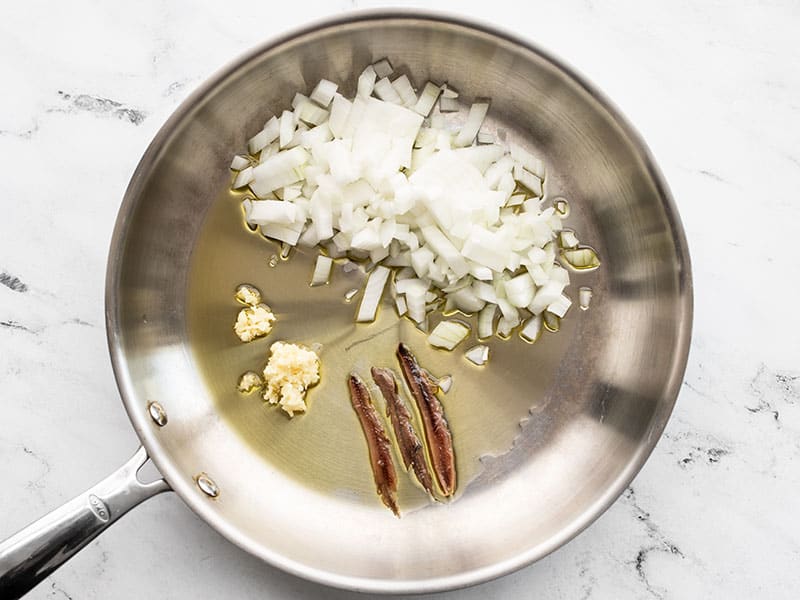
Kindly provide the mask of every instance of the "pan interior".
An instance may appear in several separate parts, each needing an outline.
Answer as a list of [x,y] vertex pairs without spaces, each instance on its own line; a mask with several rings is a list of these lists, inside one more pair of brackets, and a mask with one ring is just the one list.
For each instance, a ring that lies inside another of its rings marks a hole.
[[[109,339],[126,406],[139,433],[174,488],[199,513],[234,542],[285,569],[334,585],[385,591],[426,590],[477,582],[544,555],[588,524],[623,489],[653,447],[671,411],[685,362],[691,315],[690,282],[682,231],[662,183],[631,133],[599,99],[546,57],[488,32],[438,19],[366,17],[312,30],[250,55],[189,101],[159,134],[133,177],[115,234],[109,270]],[[388,300],[372,325],[355,325],[356,304],[344,301],[346,291],[362,287],[363,271],[346,272],[337,264],[329,286],[309,288],[315,252],[300,251],[270,267],[279,248],[243,227],[239,195],[230,192],[229,159],[268,118],[288,106],[295,91],[308,91],[321,76],[339,82],[345,94],[352,94],[358,71],[385,55],[420,86],[427,80],[450,82],[465,98],[492,97],[490,128],[508,140],[522,141],[548,164],[547,194],[567,196],[572,206],[569,225],[598,250],[604,265],[597,272],[573,276],[572,296],[581,284],[595,292],[589,311],[571,310],[558,334],[547,334],[532,347],[518,339],[492,340],[490,364],[478,369],[463,359],[464,346],[452,353],[432,350],[408,320],[398,320]],[[396,366],[393,353],[399,339],[407,342],[434,375],[452,374],[455,385],[442,399],[453,431],[461,493],[453,503],[432,503],[400,472],[402,519],[395,519],[375,496],[364,440],[348,399],[344,376],[355,368],[366,375],[369,365]],[[240,373],[263,368],[270,343],[280,339],[322,346],[322,382],[309,393],[310,412],[290,420],[278,409],[235,390]],[[244,281],[259,287],[279,318],[273,332],[263,340],[242,345],[231,331],[238,309],[232,293]],[[192,478],[206,472],[222,491],[214,501],[199,493]],[[170,421],[161,429],[148,419],[145,406],[154,399],[164,405]]]

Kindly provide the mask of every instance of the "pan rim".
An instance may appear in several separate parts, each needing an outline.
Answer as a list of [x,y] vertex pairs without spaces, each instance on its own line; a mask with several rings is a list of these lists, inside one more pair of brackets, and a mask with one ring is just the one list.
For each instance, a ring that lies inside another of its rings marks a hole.
[[[319,19],[262,42],[219,68],[185,99],[160,128],[147,148],[131,178],[120,206],[110,244],[106,274],[105,311],[107,341],[113,370],[124,407],[139,438],[164,478],[183,501],[202,519],[232,543],[276,568],[314,582],[352,591],[391,594],[440,592],[484,583],[515,571],[541,559],[569,542],[593,523],[617,500],[639,472],[660,439],[675,405],[688,361],[693,319],[693,285],[688,244],[678,211],[666,181],[650,150],[639,133],[610,99],[574,68],[528,39],[497,26],[443,12],[424,9],[398,9],[393,8],[351,11],[337,16]],[[428,579],[408,579],[400,581],[341,575],[289,559],[252,540],[215,513],[164,453],[143,411],[134,410],[135,391],[119,336],[121,328],[118,293],[121,271],[120,267],[131,216],[140,201],[143,182],[173,133],[203,99],[238,69],[261,54],[306,35],[344,25],[371,21],[427,21],[457,27],[493,37],[536,55],[554,66],[585,91],[608,115],[636,151],[655,186],[669,223],[670,232],[676,248],[679,289],[683,291],[675,302],[685,317],[677,326],[676,344],[663,414],[651,424],[647,443],[638,448],[612,485],[579,515],[561,529],[559,533],[513,557],[487,566],[453,575]]]

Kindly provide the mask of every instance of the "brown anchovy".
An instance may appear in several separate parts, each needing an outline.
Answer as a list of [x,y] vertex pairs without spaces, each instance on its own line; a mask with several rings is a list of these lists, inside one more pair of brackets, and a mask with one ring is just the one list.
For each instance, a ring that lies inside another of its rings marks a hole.
[[348,382],[352,405],[360,421],[368,446],[371,466],[378,493],[382,501],[396,516],[400,516],[395,496],[397,489],[397,477],[391,454],[391,446],[380,418],[372,403],[368,388],[357,374],[350,374]]
[[456,486],[456,474],[451,432],[447,423],[441,403],[434,393],[434,386],[407,346],[401,343],[397,349],[397,356],[405,379],[419,409],[425,430],[425,434],[432,465],[440,487],[445,496],[449,496],[454,493]]
[[405,403],[399,396],[397,382],[394,373],[391,369],[372,367],[371,372],[373,380],[380,390],[386,402],[386,410],[395,434],[406,470],[412,469],[419,482],[430,495],[434,496],[432,479],[426,463],[423,446],[413,427],[410,413]]

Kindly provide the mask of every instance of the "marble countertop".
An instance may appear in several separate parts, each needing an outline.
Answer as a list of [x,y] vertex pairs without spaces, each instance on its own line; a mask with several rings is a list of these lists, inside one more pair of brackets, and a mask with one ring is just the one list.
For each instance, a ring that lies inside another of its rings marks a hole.
[[[559,3],[477,2],[432,2],[435,8],[457,12],[512,29],[560,55],[603,89],[643,134],[670,183],[688,235],[695,276],[695,329],[684,385],[664,437],[631,487],[594,525],[568,545],[538,563],[502,579],[441,598],[795,598],[800,585],[800,522],[796,511],[800,473],[800,311],[770,308],[778,297],[790,301],[799,290],[799,269],[791,249],[800,221],[800,50],[800,5],[792,0],[764,2],[669,2],[569,0]],[[309,0],[293,6],[258,3],[182,2],[100,3],[83,0],[68,3],[30,2],[6,5],[0,24],[0,153],[5,175],[0,182],[0,364],[3,417],[0,423],[0,540],[110,473],[137,448],[137,439],[121,407],[107,354],[103,317],[104,273],[110,234],[126,184],[147,144],[179,102],[214,70],[261,40],[316,17],[382,3]],[[236,598],[351,598],[351,594],[323,588],[273,569],[229,544],[191,513],[174,494],[164,494],[127,516],[31,593],[33,599]]]

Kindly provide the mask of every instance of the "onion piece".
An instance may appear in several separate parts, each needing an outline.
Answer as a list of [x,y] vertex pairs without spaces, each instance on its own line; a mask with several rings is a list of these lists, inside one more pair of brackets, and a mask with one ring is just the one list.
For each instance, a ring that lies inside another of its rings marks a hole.
[[348,100],[339,94],[336,94],[333,99],[331,105],[328,123],[330,130],[334,137],[340,138],[343,137],[345,128],[350,111],[352,107],[352,103]]
[[421,233],[430,247],[440,256],[445,260],[458,278],[462,277],[468,273],[469,269],[464,257],[446,236],[436,226],[426,226],[420,228]]
[[528,171],[519,164],[514,166],[513,175],[514,180],[529,190],[534,196],[539,197],[543,196],[542,180],[534,174]]
[[527,199],[525,194],[512,194],[509,199],[506,203],[506,206],[511,207],[522,205],[525,200]]
[[[291,105],[293,110],[303,103],[309,100],[307,96],[299,92],[294,95]],[[296,114],[295,117],[296,120]]]
[[562,293],[560,297],[556,301],[552,303],[547,307],[547,311],[559,317],[559,318],[563,318],[569,309],[572,304],[572,301],[569,297]]
[[299,120],[313,126],[320,125],[328,119],[329,113],[326,109],[319,106],[309,100],[307,100],[299,105],[295,110],[295,114]]
[[392,85],[397,92],[405,106],[412,109],[417,103],[417,96],[406,74],[401,76],[392,81]]
[[564,288],[564,284],[556,281],[549,280],[546,284],[537,290],[533,300],[527,309],[535,315],[540,314],[560,297]]
[[303,177],[303,173],[299,168],[307,162],[310,157],[307,151],[301,147],[296,147],[291,149],[280,152],[254,168],[253,173],[254,182],[250,186],[256,195],[261,196],[274,190],[300,181]]
[[408,311],[408,307],[405,298],[405,296],[401,294],[397,294],[395,297],[395,303],[398,314],[398,316],[404,316]]
[[575,269],[580,270],[589,270],[594,269],[600,266],[600,261],[596,253],[592,248],[586,247],[581,247],[583,248],[563,250],[561,254],[566,262]]
[[577,237],[573,231],[569,230],[562,230],[559,235],[559,241],[562,248],[569,249],[575,248],[579,245],[579,241]]
[[376,62],[371,65],[378,78],[384,78],[389,76],[393,72],[393,68],[390,62],[386,57]]
[[456,112],[460,109],[460,105],[457,99],[449,97],[442,95],[439,99],[439,108],[440,112],[444,113],[449,112]]
[[579,288],[579,305],[581,309],[585,311],[589,308],[593,293],[592,289],[584,286]]
[[476,365],[481,366],[487,362],[489,357],[489,347],[485,345],[476,345],[465,352],[465,358]]
[[464,147],[472,144],[479,130],[488,111],[489,103],[473,103],[470,109],[466,120],[454,141],[454,145],[458,147]]
[[441,87],[442,92],[442,96],[446,98],[459,98],[459,93],[455,89],[449,86],[449,84],[443,84]]
[[403,100],[391,83],[387,77],[383,77],[376,82],[374,88],[374,93],[382,101],[394,104],[403,105]]
[[469,336],[470,330],[467,326],[457,321],[441,321],[433,330],[428,337],[428,343],[432,346],[448,350],[452,350],[466,338]]
[[535,343],[541,335],[542,327],[542,315],[537,315],[527,320],[519,334],[522,339],[530,343]]
[[327,284],[329,282],[333,261],[330,257],[320,254],[317,258],[315,265],[314,271],[312,275],[311,286],[318,286]]
[[535,292],[534,283],[531,277],[527,273],[516,276],[505,283],[505,292],[509,303],[513,306],[519,308],[523,308],[528,306],[533,301]]
[[310,95],[311,100],[315,101],[323,107],[328,107],[336,94],[339,85],[326,79],[321,79]]
[[477,144],[493,144],[495,140],[494,136],[491,133],[479,131],[477,135]]
[[356,319],[357,322],[369,322],[374,320],[390,271],[388,268],[381,266],[376,266],[369,275]]
[[376,72],[373,66],[369,64],[360,75],[357,82],[357,92],[358,96],[367,97],[372,94],[377,76]]
[[535,175],[542,181],[545,177],[545,171],[543,162],[524,149],[518,144],[512,142],[510,145],[510,153],[512,158],[516,161],[524,168],[531,173]]
[[514,319],[510,319],[506,317],[501,317],[498,322],[497,331],[497,335],[502,338],[507,339],[510,335],[514,328],[518,326],[520,322],[519,318]]
[[428,116],[436,102],[442,90],[440,87],[431,82],[427,82],[424,87],[423,90],[413,108],[414,111],[424,116]]
[[452,387],[453,381],[452,377],[450,375],[446,375],[438,379],[438,387],[441,392],[445,394],[449,392]]
[[478,319],[478,323],[477,334],[479,339],[485,339],[491,337],[494,333],[494,321],[497,310],[497,304],[488,304],[479,312]]
[[251,165],[251,160],[244,156],[236,155],[231,162],[230,169],[236,171],[240,171],[246,168]]
[[445,311],[459,310],[464,313],[469,315],[479,311],[485,306],[486,302],[478,297],[473,291],[471,287],[467,286],[447,294],[445,307]]
[[254,177],[253,173],[255,169],[251,166],[240,171],[237,174],[232,185],[233,189],[240,189],[248,185],[253,181]]
[[263,235],[268,238],[284,242],[292,246],[296,245],[302,232],[303,224],[298,224],[294,223],[289,225],[270,224],[260,226],[260,230]]
[[279,121],[279,143],[281,148],[283,148],[291,141],[294,134],[295,126],[294,115],[291,111],[284,110]]
[[298,211],[296,205],[291,203],[277,200],[265,200],[257,201],[245,200],[243,204],[245,211],[247,222],[254,225],[266,225],[270,224],[287,225],[297,222],[297,215]]

